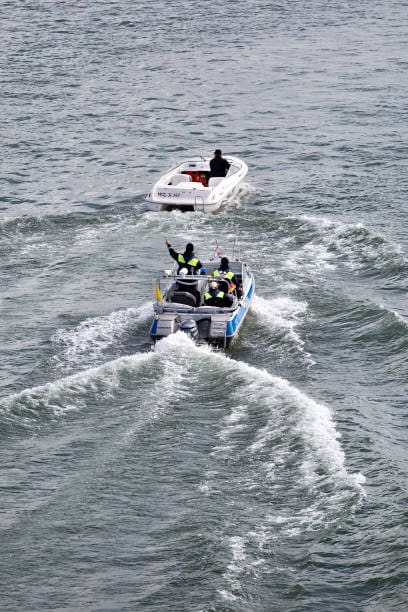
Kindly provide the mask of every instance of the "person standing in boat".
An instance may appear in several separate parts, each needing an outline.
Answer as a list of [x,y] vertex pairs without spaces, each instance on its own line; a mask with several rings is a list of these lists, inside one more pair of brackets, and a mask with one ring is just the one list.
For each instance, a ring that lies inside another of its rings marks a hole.
[[225,177],[229,168],[230,168],[230,163],[226,159],[222,157],[222,152],[220,149],[216,149],[214,153],[214,158],[210,160],[210,177]]
[[216,279],[217,277],[226,279],[229,284],[229,288],[228,293],[236,293],[237,297],[240,298],[242,294],[242,290],[240,286],[239,282],[234,273],[230,270],[229,265],[229,259],[226,257],[222,257],[218,269],[213,271],[213,275]]
[[178,269],[177,273],[179,274],[181,269],[185,267],[188,271],[188,274],[196,274],[202,267],[201,263],[194,253],[194,247],[192,243],[187,243],[184,253],[180,253],[174,250],[171,246],[170,242],[167,239],[165,242],[168,248],[170,256],[178,263]]

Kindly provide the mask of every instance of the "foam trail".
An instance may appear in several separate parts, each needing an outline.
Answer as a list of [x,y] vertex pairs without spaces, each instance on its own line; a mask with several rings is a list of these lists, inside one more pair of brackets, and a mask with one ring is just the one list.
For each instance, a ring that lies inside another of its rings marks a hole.
[[303,468],[306,478],[314,479],[316,466],[320,461],[333,477],[357,489],[360,494],[364,494],[361,484],[366,480],[361,473],[352,474],[348,473],[345,466],[345,456],[339,440],[341,436],[336,429],[331,410],[323,404],[317,402],[282,378],[271,375],[265,370],[260,370],[248,364],[233,361],[223,355],[214,354],[213,358],[226,361],[230,369],[236,369],[246,378],[248,387],[247,395],[256,394],[267,405],[271,408],[270,417],[265,427],[259,431],[257,439],[251,448],[253,452],[259,451],[265,444],[276,428],[276,400],[289,402],[296,408],[295,427],[301,436],[312,457],[311,463],[304,461]]
[[[270,414],[268,422],[263,429],[259,430],[257,438],[249,450],[253,452],[259,452],[265,445],[276,428],[276,405],[278,400],[281,404],[291,404],[295,410],[294,420],[296,429],[301,435],[306,447],[315,458],[309,463],[305,463],[304,470],[306,475],[311,476],[316,463],[322,463],[329,473],[333,476],[356,486],[360,491],[360,485],[364,480],[361,474],[349,475],[345,467],[345,456],[339,440],[340,436],[336,429],[330,409],[323,404],[318,403],[303,392],[292,386],[287,380],[272,375],[264,369],[260,370],[246,363],[234,360],[222,353],[212,351],[207,347],[196,346],[186,334],[179,332],[160,341],[156,346],[156,350],[163,354],[171,352],[179,356],[181,351],[195,352],[203,358],[218,361],[218,369],[239,374],[246,388],[245,396],[254,397],[269,409]],[[227,423],[226,429],[219,437],[229,436],[228,428],[238,426],[244,417],[245,408],[241,405],[231,416],[231,422]]]
[[40,409],[48,409],[56,415],[85,406],[85,400],[80,397],[88,390],[101,394],[108,393],[120,385],[120,371],[135,371],[145,362],[154,359],[155,355],[149,352],[122,357],[99,366],[51,382],[18,392],[0,400],[0,408],[7,412],[19,408],[35,413]]
[[[341,435],[337,432],[330,409],[322,404],[318,403],[284,379],[272,377],[267,381],[275,387],[274,397],[281,395],[294,404],[298,409],[299,416],[297,428],[307,446],[313,453],[326,467],[330,473],[343,480],[352,481],[356,484],[361,483],[361,475],[354,475],[350,477],[345,467],[345,455],[339,441]],[[274,431],[276,417],[271,413],[271,417],[264,431],[260,433],[257,442],[253,447],[254,451],[262,447],[270,432]],[[309,478],[314,471],[314,464],[305,464],[304,469]],[[256,378],[256,369],[246,365],[249,374]],[[264,372],[261,379],[268,378],[268,374]]]
[[247,183],[242,182],[238,186],[233,193],[226,197],[224,202],[224,206],[227,206],[233,202],[235,206],[239,205],[244,202],[246,198],[248,198],[251,194],[255,192],[255,189],[253,188]]
[[324,270],[334,269],[336,267],[335,254],[329,251],[328,250],[326,245],[320,241],[316,244],[312,242],[307,244],[297,251],[289,255],[285,263],[288,268],[292,270],[300,269],[304,271],[317,272]]
[[[331,410],[322,403],[317,402],[284,379],[245,363],[237,361],[222,353],[212,351],[206,347],[196,347],[185,334],[179,333],[162,340],[156,348],[171,361],[183,359],[191,364],[198,356],[202,372],[209,365],[238,388],[231,397],[231,413],[223,417],[218,435],[219,445],[215,445],[211,454],[215,463],[204,474],[198,488],[203,495],[208,496],[220,490],[220,485],[229,487],[219,475],[219,461],[239,455],[243,457],[246,469],[233,477],[232,490],[276,493],[281,496],[285,494],[287,478],[297,478],[293,485],[299,493],[299,501],[292,510],[290,504],[285,513],[266,508],[263,519],[243,534],[239,518],[235,526],[232,516],[223,537],[230,550],[232,558],[225,568],[224,577],[227,587],[218,592],[226,599],[239,597],[241,572],[256,572],[264,557],[264,551],[271,547],[276,538],[293,538],[305,533],[326,528],[328,524],[337,522],[339,506],[353,513],[365,495],[363,484],[366,478],[360,473],[349,473],[346,468],[345,456]],[[300,497],[306,492],[308,497],[303,505]],[[288,474],[288,459],[293,467]]]
[[[240,589],[239,575],[245,570],[246,560],[246,542],[242,536],[231,536],[227,538],[227,543],[231,551],[232,558],[226,569],[224,576],[229,582],[231,590],[239,591]],[[219,593],[227,600],[233,601],[239,598],[230,591],[223,590]]]
[[374,234],[361,223],[351,223],[310,215],[305,215],[295,220],[303,222],[311,234],[311,238],[308,243],[289,257],[287,263],[288,267],[295,268],[300,267],[304,269],[311,268],[334,267],[340,259],[344,261],[351,269],[356,270],[367,267],[382,272],[390,267],[399,269],[407,264],[407,259],[403,254],[403,249],[399,244],[390,242],[387,238],[378,233]]
[[[318,531],[338,522],[339,507],[353,512],[365,495],[363,487],[364,477],[361,473],[349,473],[346,468],[344,453],[331,411],[326,405],[317,402],[284,379],[244,363],[235,361],[217,352],[206,357],[218,361],[217,369],[236,377],[237,373],[245,385],[234,394],[240,405],[233,408],[229,417],[224,417],[222,430],[217,434],[222,446],[214,449],[215,458],[220,452],[228,457],[240,456],[245,457],[246,470],[237,475],[231,491],[238,488],[252,495],[278,496],[285,499],[287,479],[296,478],[292,485],[299,497],[294,505],[289,502],[285,509],[265,506],[265,513],[245,531],[239,516],[230,516],[226,524],[223,539],[231,553],[223,574],[225,586],[217,592],[228,602],[243,598],[241,576],[260,572],[266,555],[275,548],[277,539],[282,541]],[[206,496],[219,488],[220,479],[214,470],[206,473],[200,489]],[[243,428],[255,434],[252,444],[243,449],[242,442],[247,436],[241,434]],[[257,427],[258,414],[262,416],[263,427]],[[288,474],[288,460],[292,466]],[[302,443],[295,442],[300,438]]]
[[296,328],[306,316],[307,312],[307,304],[304,302],[297,301],[287,297],[278,297],[270,300],[255,295],[251,303],[251,311],[255,313],[261,323],[271,329],[281,329],[285,331],[285,339],[293,343],[300,352],[304,354],[309,365],[314,365],[314,362],[304,348],[304,341],[296,330]]
[[[102,395],[110,393],[120,385],[120,373],[125,372],[135,372],[145,363],[161,359],[159,353],[168,354],[174,350],[178,355],[181,347],[195,347],[185,333],[180,332],[162,340],[156,346],[156,351],[124,356],[95,367],[64,377],[52,382],[47,383],[12,394],[0,400],[0,409],[9,412],[15,409],[22,409],[35,414],[41,409],[49,409],[54,415],[59,415],[71,410],[82,408],[86,406],[86,400],[82,396],[91,391],[95,394]],[[174,391],[177,387],[175,383],[181,375],[174,376],[176,368],[172,362],[165,359],[164,373],[167,378],[167,388]],[[167,401],[168,394],[163,397],[163,401]],[[158,382],[162,388],[162,381]]]
[[[154,345],[154,349],[155,353],[160,354],[165,354],[171,352],[178,351],[181,349],[189,350],[193,350],[197,348],[190,336],[183,332],[179,331],[175,333],[161,339]],[[199,348],[207,352],[211,352],[211,349],[205,345]]]
[[101,356],[106,349],[120,339],[128,331],[131,326],[136,325],[148,319],[153,313],[151,302],[147,302],[136,308],[129,308],[125,310],[116,311],[106,316],[102,316],[88,319],[80,323],[78,327],[72,330],[60,329],[55,332],[51,339],[55,343],[65,347],[62,353],[57,359],[61,359],[76,364],[80,361],[86,359],[87,362],[95,360]]

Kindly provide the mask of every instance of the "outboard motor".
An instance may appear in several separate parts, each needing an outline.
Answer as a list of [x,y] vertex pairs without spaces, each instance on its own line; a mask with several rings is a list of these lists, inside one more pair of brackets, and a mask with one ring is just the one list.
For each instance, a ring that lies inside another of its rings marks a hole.
[[180,322],[179,323],[179,329],[190,336],[194,342],[197,342],[199,336],[196,322],[192,319],[187,319]]

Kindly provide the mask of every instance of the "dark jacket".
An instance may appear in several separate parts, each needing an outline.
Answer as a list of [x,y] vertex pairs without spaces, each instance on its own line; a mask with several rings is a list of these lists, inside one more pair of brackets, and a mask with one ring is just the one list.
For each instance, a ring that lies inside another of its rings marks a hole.
[[201,262],[195,257],[194,252],[185,252],[182,254],[177,252],[170,246],[168,246],[169,253],[171,256],[179,265],[177,273],[179,273],[182,268],[187,268],[189,274],[195,274],[202,266]]
[[225,177],[228,170],[230,166],[229,162],[221,156],[216,156],[210,160],[210,177]]

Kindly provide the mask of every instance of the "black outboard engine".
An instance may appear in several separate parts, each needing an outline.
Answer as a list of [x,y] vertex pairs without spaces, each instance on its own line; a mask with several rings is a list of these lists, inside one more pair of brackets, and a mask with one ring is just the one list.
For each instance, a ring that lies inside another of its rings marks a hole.
[[179,329],[190,336],[194,342],[197,342],[199,335],[197,326],[196,322],[192,319],[187,319],[180,322],[179,323]]

